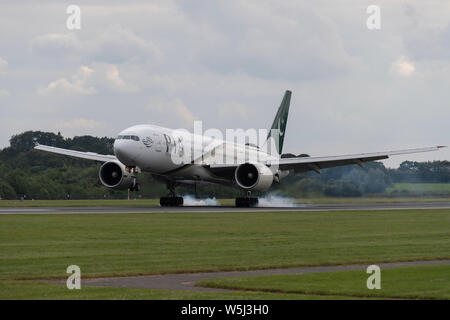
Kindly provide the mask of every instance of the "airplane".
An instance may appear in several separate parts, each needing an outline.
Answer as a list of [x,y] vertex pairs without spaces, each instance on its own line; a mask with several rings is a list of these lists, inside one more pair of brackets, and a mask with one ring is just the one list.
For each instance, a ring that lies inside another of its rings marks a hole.
[[208,136],[146,124],[133,126],[120,132],[114,142],[114,155],[105,155],[89,152],[83,152],[43,145],[36,142],[35,149],[68,156],[102,162],[99,172],[100,182],[107,188],[140,191],[140,186],[136,177],[139,172],[149,172],[154,177],[166,183],[169,194],[160,198],[160,206],[183,206],[183,197],[176,195],[175,187],[181,184],[215,184],[232,186],[242,190],[245,196],[235,198],[235,206],[240,207],[253,207],[258,205],[258,198],[250,196],[252,191],[268,191],[273,184],[280,183],[284,177],[301,172],[314,171],[318,173],[325,168],[355,164],[362,167],[365,162],[386,159],[391,156],[433,151],[437,151],[443,146],[358,154],[312,157],[281,157],[291,98],[291,91],[287,90],[284,95],[264,144],[265,149],[250,143],[236,143]]

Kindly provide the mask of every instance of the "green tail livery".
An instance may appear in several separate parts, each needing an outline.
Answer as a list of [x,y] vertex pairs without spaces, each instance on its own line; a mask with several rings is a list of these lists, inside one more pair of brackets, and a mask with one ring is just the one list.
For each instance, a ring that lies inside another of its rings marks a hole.
[[279,155],[283,154],[282,153],[284,138],[287,122],[288,116],[291,97],[291,91],[287,90],[284,95],[283,99],[275,117],[269,133],[267,139],[267,140],[272,137],[274,141],[276,149]]

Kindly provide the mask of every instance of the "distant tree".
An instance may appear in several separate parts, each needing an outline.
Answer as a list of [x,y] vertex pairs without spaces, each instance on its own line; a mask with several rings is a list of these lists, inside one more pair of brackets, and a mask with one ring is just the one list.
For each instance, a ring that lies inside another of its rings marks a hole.
[[363,194],[362,193],[360,190],[359,185],[355,184],[350,181],[346,180],[342,180],[339,184],[340,191],[340,195],[344,197],[359,197]]
[[62,136],[54,134],[55,133],[36,131],[27,131],[17,135],[13,135],[10,140],[10,148],[17,152],[23,151],[22,152],[31,150],[35,146],[36,142],[42,144],[60,147],[65,147],[65,142]]
[[0,198],[2,199],[6,199],[10,200],[18,198],[17,197],[17,195],[13,187],[5,180],[1,178],[0,179]]
[[302,179],[301,179],[295,183],[293,185],[289,190],[288,196],[289,195],[294,197],[299,195],[304,196],[315,196],[323,194],[324,189],[324,185],[322,181],[319,179],[315,177],[310,177]]
[[362,185],[362,187],[365,193],[373,194],[374,193],[381,193],[385,191],[388,185],[385,179],[384,174],[381,170],[377,169],[370,169]]
[[390,169],[389,174],[391,177],[393,182],[401,182],[424,183],[424,182],[431,183],[450,183],[450,162],[448,161],[417,162],[407,161],[403,161],[400,165],[398,169]]

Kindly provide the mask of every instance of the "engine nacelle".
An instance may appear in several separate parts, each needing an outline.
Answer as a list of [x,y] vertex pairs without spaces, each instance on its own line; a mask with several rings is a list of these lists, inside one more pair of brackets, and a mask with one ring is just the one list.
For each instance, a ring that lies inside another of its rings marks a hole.
[[136,184],[136,179],[135,175],[131,173],[126,171],[126,167],[121,163],[117,161],[109,161],[102,165],[99,171],[99,176],[101,183],[105,186],[109,188],[116,189],[125,189],[134,188]]
[[272,172],[266,165],[258,163],[245,163],[238,166],[235,171],[235,179],[238,186],[242,188],[247,190],[264,191],[270,188],[273,182],[274,176]]

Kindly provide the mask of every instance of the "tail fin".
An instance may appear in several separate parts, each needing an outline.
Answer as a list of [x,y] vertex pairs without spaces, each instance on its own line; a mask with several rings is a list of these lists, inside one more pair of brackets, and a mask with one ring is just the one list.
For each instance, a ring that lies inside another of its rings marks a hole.
[[272,137],[274,141],[276,149],[279,155],[283,154],[282,153],[284,138],[289,110],[291,97],[291,91],[286,90],[283,99],[275,117],[270,131],[269,132],[266,143],[267,145],[268,139]]

